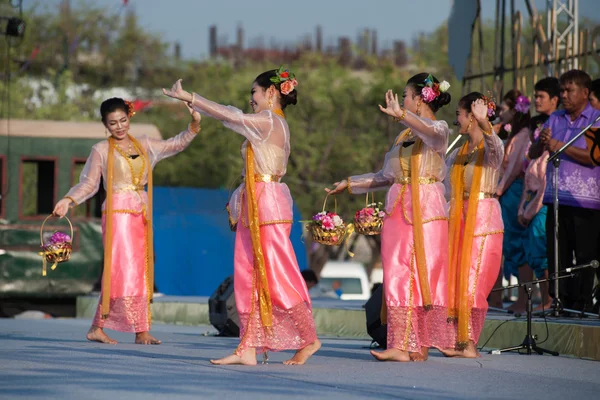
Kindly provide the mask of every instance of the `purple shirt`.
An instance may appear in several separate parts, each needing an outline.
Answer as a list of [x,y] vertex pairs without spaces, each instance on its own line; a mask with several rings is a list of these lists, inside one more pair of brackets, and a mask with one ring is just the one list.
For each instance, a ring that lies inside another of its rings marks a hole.
[[[561,161],[559,169],[558,183],[559,189],[558,196],[560,205],[570,206],[600,210],[600,168],[579,164],[563,152],[560,157]],[[543,127],[552,128],[552,137],[565,143],[570,140],[600,115],[600,111],[594,109],[589,103],[583,111],[573,122],[566,110],[560,110],[553,113]],[[547,167],[547,183],[543,201],[546,204],[552,204],[554,195],[554,166],[550,162]],[[585,138],[582,134],[571,146],[587,150]],[[600,127],[599,121],[593,127]]]

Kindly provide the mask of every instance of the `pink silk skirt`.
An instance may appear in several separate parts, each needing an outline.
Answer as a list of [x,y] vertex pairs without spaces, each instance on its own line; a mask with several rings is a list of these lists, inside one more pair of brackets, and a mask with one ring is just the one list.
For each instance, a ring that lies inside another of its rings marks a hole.
[[[448,334],[447,312],[448,302],[447,296],[448,270],[448,221],[445,217],[443,208],[427,214],[436,214],[440,216],[423,224],[427,279],[430,289],[433,309],[426,311],[420,286],[419,275],[414,252],[413,227],[405,218],[405,211],[412,222],[412,208],[411,199],[411,187],[407,186],[404,196],[405,206],[397,205],[391,215],[386,216],[382,231],[382,262],[384,274],[383,282],[387,309],[387,347],[412,352],[420,352],[422,347],[448,347],[453,345],[452,336]],[[431,190],[435,191],[444,190],[440,186],[423,189],[425,185],[421,185],[421,191]]]
[[[503,238],[503,223],[500,205],[497,199],[491,198],[489,199],[481,199],[478,206],[475,233],[471,250],[471,264],[469,274],[469,293],[465,294],[469,297],[470,310],[469,325],[469,338],[477,345],[484,324],[488,308],[487,299],[496,282],[501,267]],[[466,216],[468,201],[464,200],[464,214]],[[456,336],[456,324],[452,334]],[[464,220],[462,228],[464,230]]]
[[265,263],[272,306],[273,324],[272,329],[267,330],[262,326],[257,298],[253,249],[249,229],[240,221],[237,226],[234,261],[234,289],[237,309],[240,319],[240,344],[235,353],[241,355],[247,348],[255,348],[258,353],[291,349],[301,349],[312,343],[317,339],[310,298],[305,282],[301,275],[290,239],[291,224],[283,223],[264,225],[260,229],[262,247],[264,251]]
[[[113,228],[110,299],[110,312],[106,319],[101,319],[101,299],[100,301],[92,325],[124,332],[144,332],[150,330],[151,320],[147,272],[148,264],[146,220],[142,212],[136,210],[140,205],[139,196],[134,192],[123,192],[113,195]],[[106,233],[106,214],[102,214],[102,221],[103,241]]]

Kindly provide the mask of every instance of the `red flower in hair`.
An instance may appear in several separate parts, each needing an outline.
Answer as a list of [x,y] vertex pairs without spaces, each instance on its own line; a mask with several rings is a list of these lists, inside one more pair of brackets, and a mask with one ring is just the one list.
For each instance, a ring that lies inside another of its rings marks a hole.
[[128,118],[130,118],[134,115],[136,114],[134,110],[134,106],[132,102],[125,100],[124,101],[128,109]]
[[288,78],[289,76],[289,72],[287,71],[285,71],[281,73],[280,76],[282,78]]

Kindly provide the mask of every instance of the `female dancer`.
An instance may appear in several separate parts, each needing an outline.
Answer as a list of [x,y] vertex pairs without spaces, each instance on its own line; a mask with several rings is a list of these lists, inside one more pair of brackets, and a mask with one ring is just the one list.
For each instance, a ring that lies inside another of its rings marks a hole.
[[448,216],[442,181],[446,171],[444,161],[450,130],[446,121],[435,121],[435,111],[450,102],[449,84],[445,81],[440,84],[436,78],[425,72],[409,78],[403,94],[403,105],[399,104],[397,96],[389,90],[386,95],[386,108],[380,106],[381,111],[395,118],[408,127],[396,139],[391,149],[385,156],[383,169],[378,172],[350,177],[346,180],[335,183],[336,187],[332,190],[326,189],[331,195],[345,190],[357,194],[389,188],[386,200],[386,212],[382,232],[382,254],[384,295],[387,309],[387,350],[381,352],[371,351],[372,356],[381,361],[420,361],[428,359],[428,347],[449,347],[452,338],[446,334],[447,304],[446,294],[448,257],[447,252]]
[[296,80],[291,72],[281,69],[261,73],[252,84],[250,104],[255,114],[245,114],[235,107],[219,105],[196,94],[183,90],[180,80],[175,83],[171,90],[163,92],[168,96],[191,103],[195,110],[219,120],[227,127],[247,138],[242,147],[242,156],[245,160],[245,181],[234,193],[230,201],[230,223],[237,228],[234,261],[234,288],[236,304],[240,318],[240,344],[233,354],[218,360],[210,360],[214,364],[234,364],[255,365],[257,352],[296,349],[296,354],[284,364],[303,364],[322,346],[316,335],[310,299],[306,285],[301,275],[290,239],[292,216],[292,199],[287,185],[280,183],[280,179],[285,175],[290,151],[290,133],[283,111],[288,105],[297,103]]
[[[95,196],[102,178],[107,195],[103,205],[102,224],[104,247],[104,264],[101,297],[92,325],[87,335],[88,340],[111,344],[118,343],[105,334],[104,328],[127,332],[136,332],[135,342],[139,344],[160,344],[161,342],[150,335],[151,318],[150,305],[152,301],[154,280],[153,270],[152,207],[152,169],[160,160],[174,155],[184,150],[200,130],[201,115],[188,106],[192,119],[187,129],[169,140],[156,140],[146,136],[136,139],[128,133],[133,109],[132,104],[120,98],[111,98],[102,103],[100,109],[103,123],[110,134],[108,139],[94,145],[82,171],[79,183],[70,189],[63,199],[56,204],[53,214],[62,217],[67,213],[70,207],[74,207]],[[144,185],[148,185],[148,192],[145,191]]]
[[461,148],[452,152],[446,163],[450,168],[449,177],[445,183],[450,186],[450,227],[449,234],[450,256],[448,274],[449,317],[455,324],[455,349],[440,349],[446,356],[469,357],[479,357],[476,347],[486,316],[488,305],[486,300],[498,276],[502,256],[503,222],[499,203],[495,196],[504,151],[502,141],[494,132],[488,118],[493,118],[495,105],[480,93],[474,92],[463,97],[458,104],[456,125],[460,127],[460,134],[468,135],[468,140]]

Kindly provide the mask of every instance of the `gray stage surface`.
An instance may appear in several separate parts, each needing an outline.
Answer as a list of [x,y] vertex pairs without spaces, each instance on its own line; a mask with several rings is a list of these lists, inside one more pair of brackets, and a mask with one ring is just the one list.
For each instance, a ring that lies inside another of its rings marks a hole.
[[300,399],[315,398],[334,399],[385,398],[406,399],[537,399],[597,399],[600,392],[600,363],[573,358],[515,354],[493,355],[484,354],[480,360],[446,359],[434,351],[426,363],[382,363],[374,361],[368,352],[369,341],[332,338],[322,338],[324,348],[304,366],[286,366],[280,363],[291,356],[292,352],[270,353],[270,364],[253,367],[235,366],[213,366],[207,360],[230,354],[238,342],[237,338],[215,338],[213,329],[207,326],[193,327],[155,324],[152,332],[164,342],[158,346],[142,346],[133,344],[133,335],[108,331],[120,344],[113,346],[89,342],[84,339],[90,321],[82,319],[42,320],[0,319],[0,398],[5,399],[229,399]]

